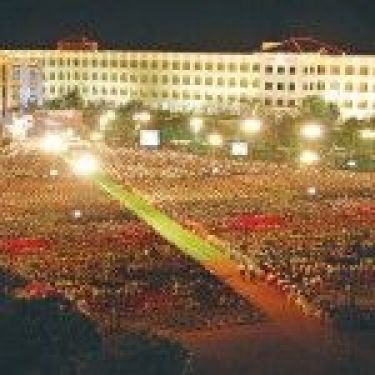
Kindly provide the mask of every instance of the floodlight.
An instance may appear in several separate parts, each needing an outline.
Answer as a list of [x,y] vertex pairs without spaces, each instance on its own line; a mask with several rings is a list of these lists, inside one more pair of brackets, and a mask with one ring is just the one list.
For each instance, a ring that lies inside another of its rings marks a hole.
[[82,212],[79,210],[74,210],[73,213],[73,217],[77,219],[82,217]]
[[90,175],[98,171],[99,167],[99,164],[96,158],[90,154],[84,154],[79,157],[75,160],[72,161],[72,167],[73,171],[76,175],[85,176]]
[[55,154],[63,152],[66,150],[66,145],[62,136],[57,134],[47,134],[42,138],[40,146],[42,150],[49,153],[55,153]]
[[151,114],[147,111],[141,111],[143,112],[138,112],[133,115],[133,119],[134,121],[138,121],[144,123],[146,123],[150,121],[151,119]]
[[308,187],[307,192],[309,195],[316,195],[317,191],[316,187],[312,186],[310,187]]
[[319,160],[320,159],[318,154],[316,152],[308,150],[304,150],[300,155],[300,162],[303,164],[307,165],[311,165],[317,163]]
[[254,134],[259,133],[262,127],[262,123],[261,120],[257,119],[246,119],[242,121],[242,128],[244,132]]
[[347,164],[347,166],[351,168],[355,168],[357,166],[357,162],[354,160],[348,160],[346,164]]
[[192,117],[190,121],[190,126],[194,134],[198,133],[200,131],[203,125],[203,121],[202,118],[196,117]]
[[375,140],[375,130],[369,129],[363,129],[361,130],[360,131],[360,135],[363,140]]
[[305,139],[314,140],[318,139],[322,137],[322,130],[320,125],[313,123],[309,124],[306,124],[306,125],[302,127],[301,132],[302,135]]
[[51,169],[49,174],[50,174],[51,177],[55,177],[58,176],[59,172],[58,174],[58,170],[54,169]]
[[208,143],[212,146],[221,146],[223,144],[223,140],[221,135],[217,133],[213,133],[208,136]]

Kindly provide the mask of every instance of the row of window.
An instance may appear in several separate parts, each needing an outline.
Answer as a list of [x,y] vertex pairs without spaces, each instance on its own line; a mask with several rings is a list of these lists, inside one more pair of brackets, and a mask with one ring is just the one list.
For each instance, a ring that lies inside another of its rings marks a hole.
[[[95,86],[89,87],[85,86],[78,89],[82,94],[97,95],[107,95],[118,96],[116,95],[126,96],[130,95],[134,97],[139,96],[143,98],[157,98],[172,99],[195,100],[215,100],[222,102],[226,100],[231,101],[237,101],[241,99],[250,99],[246,96],[242,95],[240,97],[233,95],[224,96],[222,95],[214,95],[210,93],[189,92],[185,90],[181,91],[173,90],[169,91],[165,90],[157,91],[153,90],[149,91],[121,88],[113,87],[109,88],[104,86],[100,87]],[[51,95],[60,95],[66,93],[76,87],[64,86],[52,86],[48,89]]]
[[[243,88],[251,87],[256,88],[260,88],[260,80],[256,79],[250,80],[246,78],[239,78],[231,77],[226,79],[222,77],[215,78],[211,77],[190,76],[164,75],[159,76],[155,75],[150,76],[144,75],[138,76],[138,75],[123,73],[119,74],[115,72],[111,73],[104,72],[100,74],[96,72],[89,74],[86,72],[81,73],[77,72],[70,74],[70,72],[60,72],[57,74],[54,72],[50,72],[48,77],[50,81],[59,80],[82,80],[86,81],[91,80],[95,81],[98,80],[115,82],[148,83],[156,84],[191,85],[224,86],[235,87],[239,86]],[[366,82],[362,82],[355,84],[352,82],[347,82],[340,84],[340,82],[334,81],[329,84],[330,90],[343,90],[347,92],[357,91],[363,93],[370,92],[371,86]],[[296,84],[293,82],[289,83],[277,82],[265,82],[264,87],[265,90],[276,90],[283,91],[287,89],[290,91],[296,91]],[[311,90],[326,90],[328,86],[323,80],[317,82],[303,83],[302,88],[304,91]],[[375,83],[372,87],[372,91],[375,92]]]
[[[365,110],[370,109],[372,104],[372,109],[374,109],[375,111],[375,103],[374,101],[371,105],[371,102],[365,100],[363,101],[359,101],[355,103],[353,100],[347,100],[340,103],[341,107],[348,109],[360,109]],[[267,96],[264,100],[264,104],[267,106],[271,106],[286,107],[284,106],[292,107],[296,106],[296,100],[292,99],[283,99],[279,98],[275,100]]]
[[[319,91],[323,91],[329,88],[330,90],[337,91],[341,89],[346,92],[351,92],[355,91],[361,93],[365,93],[370,92],[370,86],[368,83],[364,82],[355,85],[353,82],[346,82],[342,85],[338,82],[332,82],[328,85],[323,81],[319,81],[317,82],[303,82],[302,87],[303,91],[311,91],[315,90]],[[275,90],[280,91],[284,91],[287,89],[290,91],[296,91],[296,86],[294,82],[288,84],[281,82],[276,83],[270,82],[265,82],[264,87],[266,91]],[[372,92],[375,93],[375,83],[372,87]]]
[[[343,74],[348,75],[358,75],[367,76],[371,74],[371,68],[368,66],[360,66],[348,65],[344,66],[336,65],[331,65],[327,66],[323,65],[318,65],[314,66],[304,66],[302,70],[303,74],[307,75],[309,74],[326,75],[339,75]],[[276,74],[283,75],[288,71],[290,75],[294,75],[296,72],[296,68],[293,66],[289,67],[289,71],[285,66],[281,66],[265,65],[265,74]],[[372,72],[375,76],[375,68],[373,68]]]
[[239,72],[260,72],[260,64],[258,63],[251,64],[247,63],[239,63],[241,64],[220,62],[216,63],[208,62],[205,63],[201,62],[158,60],[147,61],[149,60],[129,60],[85,59],[80,60],[79,58],[68,59],[59,58],[61,59],[54,59],[44,60],[43,65],[51,67],[59,66],[60,67],[81,67],[85,68],[90,67],[94,68],[98,67],[105,68],[109,67],[114,68],[130,68],[153,69],[191,70],[206,70],[211,71],[215,70],[220,71]]
[[181,84],[186,85],[201,85],[203,84],[209,86],[213,85],[234,87],[238,86],[246,88],[250,86],[259,87],[260,83],[259,79],[250,80],[246,78],[240,78],[240,79],[233,77],[226,79],[222,77],[215,78],[211,77],[189,76],[178,76],[160,75],[162,76],[154,75],[150,76],[144,75],[140,76],[132,74],[129,75],[125,73],[117,74],[119,73],[113,73],[109,74],[105,72],[101,73],[94,72],[90,75],[86,72],[81,73],[75,71],[73,74],[60,72],[57,74],[51,71],[48,77],[50,81],[59,80],[74,80],[78,81],[81,80],[86,81],[91,80],[95,81],[99,80],[103,81],[140,83],[167,84],[172,84],[177,85]]
[[[89,87],[86,86],[79,88],[81,93],[95,96],[97,95],[128,96],[146,98],[152,98],[156,99],[160,98],[165,99],[198,100],[204,100],[209,101],[214,100],[218,102],[222,102],[226,101],[233,102],[243,99],[250,99],[243,95],[238,96],[232,95],[225,96],[221,95],[214,95],[211,93],[190,92],[186,90],[179,91],[175,90],[168,91],[166,90],[157,91],[153,90],[149,91],[113,87],[109,88],[104,86],[100,87],[95,86]],[[343,108],[352,109],[361,109],[365,110],[370,108],[375,109],[375,102],[372,102],[365,100],[360,101],[346,100],[340,103]],[[284,99],[280,98],[274,99],[270,97],[266,97],[263,103],[267,106],[290,107],[296,106],[296,99]],[[60,95],[65,93],[74,88],[69,86],[51,86],[49,89],[51,95]]]
[[[228,63],[220,62],[216,63],[210,62],[201,62],[159,60],[137,60],[97,59],[61,58],[57,59],[51,58],[51,59],[42,61],[44,66],[57,67],[109,68],[124,68],[157,69],[186,70],[195,70],[241,72],[247,73],[252,72],[257,73],[261,72],[261,63]],[[354,65],[347,65],[343,66],[337,65],[323,65],[319,64],[311,66],[303,66],[301,71],[305,74],[330,75],[358,75],[367,76],[371,74],[375,74],[375,68],[365,65],[356,66]],[[277,74],[281,75],[286,74],[295,75],[297,71],[296,66],[273,65],[268,64],[264,66],[264,74]]]

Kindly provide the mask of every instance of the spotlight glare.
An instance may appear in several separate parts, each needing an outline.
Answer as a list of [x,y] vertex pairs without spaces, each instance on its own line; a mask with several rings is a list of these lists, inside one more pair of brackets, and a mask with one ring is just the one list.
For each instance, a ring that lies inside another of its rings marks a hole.
[[301,132],[302,135],[305,139],[314,140],[321,138],[322,134],[322,130],[320,125],[312,123],[310,124],[308,124],[302,127]]
[[98,160],[97,162],[96,158],[89,154],[84,154],[72,162],[72,166],[73,172],[77,175],[81,176],[85,176],[93,174],[98,171],[99,167]]
[[316,152],[308,150],[306,150],[301,153],[300,158],[299,158],[301,163],[307,165],[311,165],[317,163],[319,160],[319,156]]
[[48,153],[53,153],[57,154],[66,151],[66,145],[63,139],[60,135],[56,134],[47,134],[42,138],[40,146],[42,150]]

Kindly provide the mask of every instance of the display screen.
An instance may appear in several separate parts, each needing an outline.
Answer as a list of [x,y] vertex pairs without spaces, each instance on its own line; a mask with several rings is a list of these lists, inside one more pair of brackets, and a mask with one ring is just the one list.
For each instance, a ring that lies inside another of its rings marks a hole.
[[158,147],[160,144],[160,131],[158,130],[141,130],[140,133],[140,146],[151,147]]
[[247,142],[243,142],[237,141],[231,143],[231,155],[234,156],[247,156],[248,154],[248,144]]

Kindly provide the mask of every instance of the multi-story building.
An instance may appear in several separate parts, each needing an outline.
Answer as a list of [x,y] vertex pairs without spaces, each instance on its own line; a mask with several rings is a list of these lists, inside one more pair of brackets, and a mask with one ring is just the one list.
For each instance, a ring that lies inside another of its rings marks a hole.
[[38,61],[31,59],[25,59],[21,57],[14,57],[2,54],[0,56],[0,89],[1,93],[0,98],[0,109],[1,113],[0,118],[6,119],[10,115],[12,111],[22,112],[23,110],[28,108],[30,104],[35,104],[39,105],[42,103],[43,95],[43,84],[41,70],[38,65]]
[[78,89],[85,102],[104,102],[114,107],[132,100],[140,100],[152,106],[175,110],[183,110],[199,112],[214,112],[218,110],[238,111],[240,102],[244,100],[259,99],[264,105],[277,108],[281,110],[297,106],[306,96],[317,95],[338,105],[344,118],[352,117],[367,118],[375,115],[375,56],[346,54],[336,49],[308,39],[296,38],[280,43],[265,43],[260,52],[246,53],[209,53],[99,50],[97,44],[86,39],[82,41],[82,49],[79,43],[61,42],[57,50],[0,50],[0,56],[12,60],[38,62],[43,74],[43,99],[52,99],[62,95],[73,89]]

